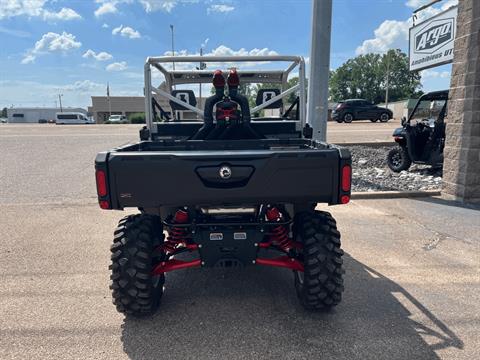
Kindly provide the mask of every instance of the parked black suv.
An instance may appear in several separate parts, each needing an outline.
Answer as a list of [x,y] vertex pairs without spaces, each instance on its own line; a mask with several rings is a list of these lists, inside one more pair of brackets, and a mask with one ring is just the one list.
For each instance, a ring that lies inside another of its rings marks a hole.
[[391,119],[392,119],[393,115],[392,111],[386,108],[377,106],[366,100],[362,99],[350,99],[339,103],[333,111],[332,114],[332,119],[339,123],[343,122],[350,123],[354,120],[366,120],[368,119],[373,122],[377,122],[379,120],[382,122],[386,122]]

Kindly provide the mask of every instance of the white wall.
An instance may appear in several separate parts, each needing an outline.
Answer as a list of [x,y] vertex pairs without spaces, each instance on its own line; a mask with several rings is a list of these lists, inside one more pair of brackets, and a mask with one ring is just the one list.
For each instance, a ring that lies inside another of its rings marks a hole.
[[[54,120],[57,112],[61,112],[59,108],[11,108],[7,110],[7,117],[9,123],[38,123],[39,119],[50,120]],[[87,113],[85,109],[79,108],[63,108],[63,112],[80,112],[86,115]],[[23,114],[23,117],[14,117],[13,114]]]

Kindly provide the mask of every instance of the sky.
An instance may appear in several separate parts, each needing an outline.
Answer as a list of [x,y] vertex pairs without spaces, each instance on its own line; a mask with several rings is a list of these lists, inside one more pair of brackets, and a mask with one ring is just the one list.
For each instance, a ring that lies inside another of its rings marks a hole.
[[[143,95],[143,65],[146,57],[171,54],[171,32],[170,25],[174,26],[176,54],[198,54],[200,48],[208,55],[253,55],[280,54],[309,56],[311,29],[311,0],[0,0],[0,106],[55,106],[61,93],[63,106],[89,106],[93,95],[105,95],[108,82],[111,96]],[[411,23],[412,11],[430,0],[333,0],[331,52],[331,68],[335,69],[350,58],[370,52],[382,53],[391,48],[399,48],[408,53],[408,29]],[[449,88],[451,64],[423,71],[422,82],[424,92]],[[456,0],[444,0],[420,14],[420,18],[426,18],[456,3]]]

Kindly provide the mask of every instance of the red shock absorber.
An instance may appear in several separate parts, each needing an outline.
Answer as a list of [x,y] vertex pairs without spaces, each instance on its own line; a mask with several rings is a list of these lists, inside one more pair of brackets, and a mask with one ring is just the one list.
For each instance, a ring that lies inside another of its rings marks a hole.
[[[172,226],[168,231],[169,234],[166,241],[163,246],[164,250],[168,253],[173,253],[179,244],[186,243],[187,238],[188,234],[188,230],[184,227],[176,226]],[[189,219],[188,213],[182,209],[178,209],[173,218],[173,224],[184,224],[188,223]]]
[[[288,231],[287,226],[278,224],[280,225],[274,227],[272,231],[270,236],[270,240],[274,243],[280,248],[287,253],[292,249],[295,248],[295,245],[288,235]],[[280,211],[275,207],[270,207],[266,212],[266,216],[268,221],[273,222],[278,222],[282,220],[282,215]]]

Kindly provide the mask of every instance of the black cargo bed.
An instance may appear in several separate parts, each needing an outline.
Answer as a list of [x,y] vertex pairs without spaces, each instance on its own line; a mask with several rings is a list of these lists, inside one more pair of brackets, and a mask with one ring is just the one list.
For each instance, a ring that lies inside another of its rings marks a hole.
[[[294,203],[315,202],[338,203],[340,168],[343,163],[350,163],[350,155],[348,151],[331,145],[307,139],[266,139],[262,140],[220,141],[183,141],[175,140],[145,141],[98,154],[96,161],[97,168],[105,169],[108,175],[112,208],[120,209],[132,207],[157,208],[161,206],[202,205],[203,206],[270,203]],[[222,179],[218,172],[225,166],[230,167],[232,175],[227,179]]]

